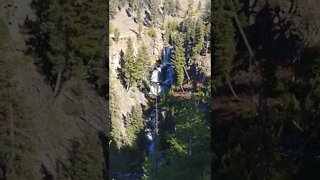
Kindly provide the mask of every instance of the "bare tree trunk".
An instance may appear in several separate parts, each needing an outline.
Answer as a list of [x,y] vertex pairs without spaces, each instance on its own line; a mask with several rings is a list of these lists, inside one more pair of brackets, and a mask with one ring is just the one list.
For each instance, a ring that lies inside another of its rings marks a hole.
[[250,56],[249,65],[249,69],[251,77],[252,79],[252,62],[254,55],[253,51],[245,34],[241,26],[240,22],[236,13],[234,13],[234,17],[239,30],[243,40],[248,50]]
[[62,75],[63,70],[62,69],[58,71],[57,74],[57,78],[54,89],[54,97],[56,97],[57,96],[60,89],[60,87]]
[[236,13],[234,13],[235,20],[239,30],[246,46],[248,50],[250,56],[253,57],[254,55],[253,51],[245,34],[241,26],[240,22]]
[[183,68],[188,78],[188,81],[190,81],[190,78],[184,66]]
[[126,89],[127,90],[127,94],[128,93],[131,87],[129,84]]
[[228,74],[226,72],[225,74],[226,80],[229,87],[232,93],[235,98],[238,98],[234,90],[230,81],[230,78]]
[[181,84],[181,89],[183,92],[184,94],[185,92],[182,85]]

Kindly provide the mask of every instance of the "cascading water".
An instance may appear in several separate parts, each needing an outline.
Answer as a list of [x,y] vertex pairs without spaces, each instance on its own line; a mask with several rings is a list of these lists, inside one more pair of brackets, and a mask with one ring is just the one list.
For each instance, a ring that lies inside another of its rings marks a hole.
[[174,72],[173,68],[171,64],[171,58],[173,49],[173,45],[168,47],[164,48],[163,53],[163,59],[162,64],[155,69],[152,74],[151,79],[151,84],[152,84],[150,93],[156,96],[156,101],[155,106],[153,111],[151,111],[150,117],[147,121],[147,128],[146,130],[147,134],[147,138],[149,141],[148,149],[148,153],[150,157],[153,156],[155,149],[156,142],[157,128],[157,115],[158,97],[161,92],[168,91],[171,87],[172,82],[173,84]]
[[[150,79],[151,83],[150,94],[152,94],[156,97],[156,101],[153,107],[151,107],[152,111],[150,113],[149,117],[146,121],[147,123],[146,134],[148,142],[148,146],[147,151],[150,159],[154,159],[154,153],[156,148],[157,130],[158,99],[161,92],[169,91],[174,78],[174,70],[171,63],[171,59],[173,48],[173,46],[163,48],[163,59],[162,64],[153,71]],[[140,172],[118,172],[115,177],[118,179],[122,179],[126,180],[128,179],[132,180],[137,179],[141,179],[142,173]]]

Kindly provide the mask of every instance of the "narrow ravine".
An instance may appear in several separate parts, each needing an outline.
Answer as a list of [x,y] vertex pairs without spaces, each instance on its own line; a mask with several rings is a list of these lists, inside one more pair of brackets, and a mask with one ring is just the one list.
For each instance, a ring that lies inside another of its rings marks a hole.
[[[159,103],[161,96],[161,94],[169,90],[170,90],[171,86],[173,82],[174,75],[174,71],[172,66],[171,61],[172,54],[174,49],[172,45],[164,48],[163,53],[162,64],[155,68],[150,79],[151,83],[150,93],[152,97],[148,100],[153,103],[151,107],[150,105],[149,114],[146,116],[149,117],[145,119],[146,123],[146,130],[145,128],[147,142],[146,153],[152,161],[154,163],[158,163],[157,161],[158,157],[155,157],[156,146],[157,142],[158,128]],[[117,179],[141,179],[142,173],[140,172],[119,172],[115,174]]]
[[148,141],[148,147],[147,151],[150,158],[151,159],[155,159],[154,154],[154,153],[156,149],[158,130],[158,123],[159,107],[159,103],[161,96],[161,94],[169,90],[170,90],[171,86],[173,82],[174,75],[174,71],[172,66],[171,61],[172,54],[174,49],[173,46],[169,46],[164,48],[163,53],[163,60],[161,65],[160,65],[153,71],[151,79],[151,92],[155,97],[155,103],[148,119],[147,120],[147,129],[146,129]]

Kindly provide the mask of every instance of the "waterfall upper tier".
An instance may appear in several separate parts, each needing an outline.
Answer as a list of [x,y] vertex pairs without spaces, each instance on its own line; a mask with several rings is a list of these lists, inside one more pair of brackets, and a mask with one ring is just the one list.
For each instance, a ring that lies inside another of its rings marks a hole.
[[169,46],[164,48],[163,53],[162,64],[155,68],[151,76],[151,86],[150,90],[152,94],[156,95],[156,96],[160,94],[161,92],[166,91],[170,89],[173,82],[174,76],[174,70],[171,63],[172,51],[173,53],[174,48],[173,46]]

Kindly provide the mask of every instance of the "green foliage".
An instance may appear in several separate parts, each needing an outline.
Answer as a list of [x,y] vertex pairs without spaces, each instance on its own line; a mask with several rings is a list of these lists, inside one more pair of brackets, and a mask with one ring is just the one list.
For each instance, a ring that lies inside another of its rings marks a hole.
[[[44,8],[43,16],[37,18],[35,22],[39,27],[40,34],[33,31],[31,31],[32,35],[37,37],[37,39],[42,46],[43,47],[34,47],[42,49],[40,51],[35,51],[40,58],[40,65],[46,65],[46,73],[52,81],[56,84],[55,93],[59,91],[62,78],[68,81],[70,73],[72,77],[80,76],[82,79],[88,75],[90,76],[89,80],[99,88],[101,88],[106,85],[107,81],[106,74],[106,61],[104,53],[104,40],[106,23],[105,19],[106,11],[106,4],[103,0],[99,0],[94,3],[88,2],[87,1],[79,2],[69,0],[67,1],[60,1],[52,1],[48,2],[48,6]],[[51,72],[47,72],[49,68]]]
[[156,33],[154,28],[152,26],[148,32],[148,35],[152,38],[156,38]]
[[122,71],[124,75],[124,80],[125,84],[128,89],[133,86],[139,85],[143,82],[141,81],[146,78],[148,70],[150,67],[147,50],[146,46],[144,45],[139,49],[138,50],[137,57],[135,56],[131,39],[128,39],[126,52],[125,53],[124,59],[124,63]]
[[124,76],[124,81],[127,88],[128,90],[134,83],[134,79],[133,72],[135,64],[135,59],[133,47],[131,38],[129,38],[127,42],[127,47],[124,58],[123,72]]
[[164,44],[167,45],[174,43],[172,41],[174,34],[178,31],[179,27],[179,22],[175,21],[172,21],[168,22],[165,28],[164,37]]
[[142,168],[143,170],[142,180],[147,180],[151,179],[151,173],[150,175],[151,171],[151,162],[149,158],[149,156],[148,158],[145,154],[144,157],[144,159]]
[[150,0],[150,10],[151,14],[152,26],[155,27],[157,19],[159,15],[159,4],[158,0]]
[[122,146],[122,135],[120,130],[121,126],[122,117],[121,116],[121,112],[118,101],[117,95],[113,84],[111,82],[110,84],[110,92],[109,99],[110,111],[109,115],[110,121],[110,134],[112,141],[112,147],[115,147],[115,149],[120,150],[120,149]]
[[126,125],[126,133],[127,135],[126,140],[129,146],[136,148],[138,147],[138,136],[141,131],[143,131],[144,127],[144,125],[142,117],[142,109],[140,105],[139,105],[135,107],[134,107],[131,112],[130,117],[129,116]]
[[228,74],[231,71],[233,62],[236,52],[235,29],[231,18],[228,14],[228,12],[220,7],[213,12],[213,20],[212,24],[214,25],[213,30],[213,48],[214,72],[219,76],[226,73]]
[[205,26],[202,20],[198,20],[196,25],[195,40],[194,47],[192,49],[191,55],[196,61],[196,55],[198,55],[203,48],[204,44],[205,30]]
[[103,155],[101,147],[97,135],[89,128],[85,130],[83,139],[76,151],[74,160],[73,173],[72,179],[83,180],[89,180],[87,179],[96,180],[103,180]]
[[170,134],[166,137],[166,140],[169,144],[169,149],[165,150],[166,157],[166,161],[165,165],[161,166],[156,169],[157,173],[153,172],[155,174],[160,174],[168,179],[201,179],[210,177],[211,173],[211,150],[210,146],[211,138],[210,122],[208,116],[210,114],[210,110],[203,111],[200,107],[200,103],[203,98],[198,97],[193,99],[188,100],[185,102],[178,102],[174,100],[173,101],[169,95],[167,104],[170,108],[172,117],[175,123],[175,129],[174,133]]
[[137,60],[136,64],[138,65],[137,70],[139,75],[136,80],[139,83],[137,84],[141,84],[141,83],[143,79],[147,79],[149,76],[149,72],[151,68],[151,64],[149,59],[147,46],[146,46],[143,44],[141,48],[138,51]]
[[172,63],[176,72],[177,78],[177,83],[176,81],[177,86],[182,87],[182,86],[184,82],[184,69],[183,69],[185,65],[184,51],[182,42],[182,38],[180,34],[177,34],[175,37],[174,43],[175,45],[175,51],[173,56]]
[[24,65],[19,56],[14,55],[13,51],[9,56],[10,50],[4,48],[0,50],[0,104],[0,165],[2,168],[0,171],[7,179],[38,179],[39,175],[38,170],[34,169],[37,160],[35,146],[37,145],[35,125],[32,109],[26,104],[23,92],[19,87],[17,81],[15,80],[18,66]]

